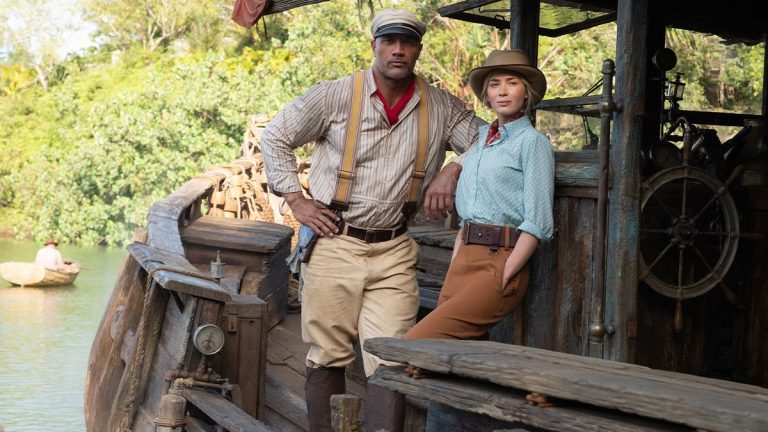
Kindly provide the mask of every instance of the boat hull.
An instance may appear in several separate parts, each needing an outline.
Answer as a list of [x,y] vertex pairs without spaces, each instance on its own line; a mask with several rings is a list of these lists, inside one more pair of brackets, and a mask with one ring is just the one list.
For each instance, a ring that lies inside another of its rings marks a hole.
[[14,285],[33,287],[43,287],[69,285],[74,282],[79,273],[80,268],[76,263],[68,264],[68,271],[56,271],[42,267],[34,263],[24,262],[6,262],[0,264],[0,277]]

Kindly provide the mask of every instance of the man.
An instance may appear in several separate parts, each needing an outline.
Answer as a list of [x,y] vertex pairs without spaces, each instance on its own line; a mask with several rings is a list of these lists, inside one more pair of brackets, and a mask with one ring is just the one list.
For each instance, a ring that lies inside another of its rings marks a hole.
[[[414,206],[405,206],[410,184],[421,176],[414,174],[416,155],[421,143],[427,148],[422,185],[430,185],[424,199],[425,215],[430,218],[450,211],[457,178],[462,166],[458,163],[450,163],[437,175],[443,162],[447,144],[461,154],[475,141],[477,130],[484,122],[466,109],[458,98],[418,80],[413,71],[422,49],[421,39],[427,27],[410,12],[402,10],[383,10],[372,21],[373,67],[363,72],[361,82],[352,76],[316,85],[283,109],[266,128],[260,142],[270,187],[285,198],[296,219],[319,236],[309,261],[302,265],[302,332],[304,341],[308,343],[306,397],[311,432],[330,430],[330,395],[345,392],[345,367],[354,360],[354,343],[373,337],[400,337],[414,324],[419,304],[419,295],[415,275],[418,246],[407,233],[405,224]],[[293,150],[311,141],[316,142],[309,182],[312,199],[305,198],[301,191]],[[384,388],[368,385],[366,407],[402,402]],[[390,424],[372,424],[372,416],[368,417],[366,430],[399,430],[402,420],[402,408]],[[344,151],[351,138],[354,142],[354,167],[351,173],[341,170]],[[363,361],[366,375],[370,376],[383,361],[364,352]],[[349,186],[347,200],[339,201],[340,186],[344,180]],[[353,83],[362,83],[362,92],[354,93]],[[358,94],[362,95],[357,106],[351,99]],[[415,190],[422,197],[425,186]]]
[[65,264],[62,256],[57,247],[58,243],[52,239],[47,239],[44,243],[44,247],[39,250],[36,255],[35,262],[38,265],[53,270],[59,271],[65,269]]

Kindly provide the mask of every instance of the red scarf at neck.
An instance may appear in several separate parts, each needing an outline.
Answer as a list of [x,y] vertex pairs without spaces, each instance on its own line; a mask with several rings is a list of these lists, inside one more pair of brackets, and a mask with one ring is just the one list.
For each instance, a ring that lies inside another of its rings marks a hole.
[[416,78],[413,78],[404,95],[396,102],[394,106],[390,107],[387,102],[384,96],[379,89],[376,90],[376,94],[382,102],[388,120],[391,126],[392,125],[396,124],[399,119],[399,116],[414,94],[416,85]]
[[[498,119],[494,120],[489,129],[486,137],[485,144],[487,146],[501,138],[500,137],[500,132],[498,124]],[[524,113],[521,111],[514,115],[511,121],[513,121],[523,117]]]

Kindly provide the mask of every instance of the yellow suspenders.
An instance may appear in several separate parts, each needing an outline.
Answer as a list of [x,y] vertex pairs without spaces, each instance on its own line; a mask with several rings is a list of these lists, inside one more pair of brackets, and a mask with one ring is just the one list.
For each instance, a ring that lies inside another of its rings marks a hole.
[[[362,108],[365,95],[364,88],[364,72],[360,71],[353,76],[353,84],[352,101],[344,148],[341,157],[341,164],[338,171],[338,180],[334,199],[331,204],[333,208],[343,211],[347,209],[350,196],[352,183],[355,176],[355,163],[356,151],[360,136],[360,129],[362,118]],[[408,218],[416,209],[419,195],[426,173],[427,156],[429,137],[429,103],[425,84],[421,78],[417,77],[417,86],[419,90],[420,98],[418,108],[418,142],[410,184],[403,212]]]

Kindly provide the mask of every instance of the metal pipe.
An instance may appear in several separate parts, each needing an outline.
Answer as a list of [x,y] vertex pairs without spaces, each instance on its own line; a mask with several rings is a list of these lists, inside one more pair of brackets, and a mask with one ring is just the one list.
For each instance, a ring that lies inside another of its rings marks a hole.
[[597,213],[597,247],[595,253],[595,292],[591,318],[589,327],[590,355],[594,357],[602,357],[602,350],[603,336],[607,333],[612,333],[612,329],[605,325],[604,316],[605,280],[605,269],[608,193],[610,136],[611,118],[617,107],[612,96],[613,76],[615,72],[615,63],[607,58],[603,63],[602,72],[603,76],[602,91],[602,97],[599,105],[600,117],[600,134],[598,146],[599,152],[599,167]]

